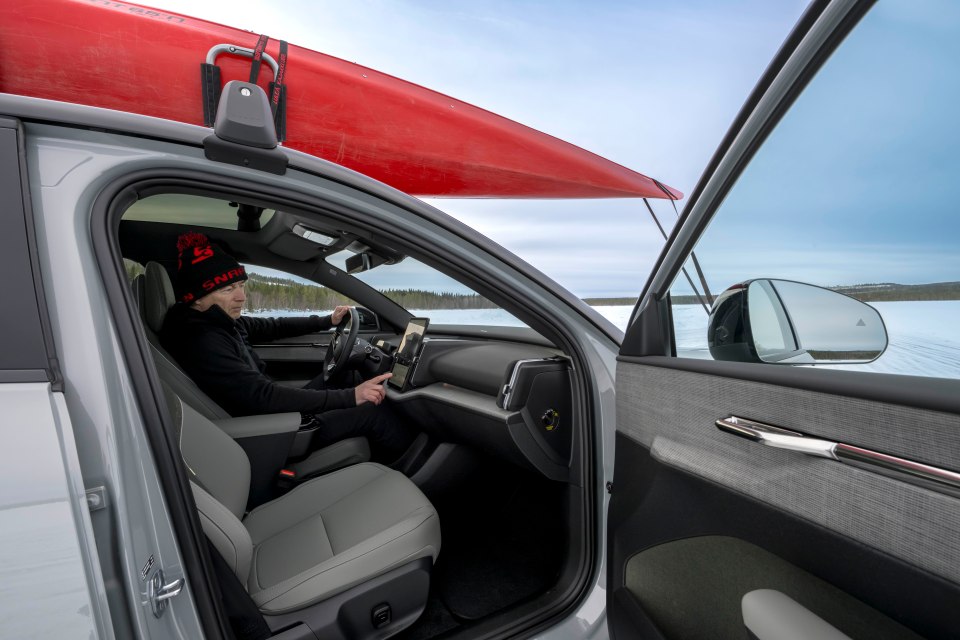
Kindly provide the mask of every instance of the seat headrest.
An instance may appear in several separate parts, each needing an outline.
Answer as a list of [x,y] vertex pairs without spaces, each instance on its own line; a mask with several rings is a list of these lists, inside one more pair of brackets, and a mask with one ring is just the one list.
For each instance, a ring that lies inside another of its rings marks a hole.
[[148,262],[145,267],[144,280],[144,318],[149,328],[154,332],[160,334],[164,319],[168,310],[176,301],[172,284],[166,269],[160,264],[156,262]]

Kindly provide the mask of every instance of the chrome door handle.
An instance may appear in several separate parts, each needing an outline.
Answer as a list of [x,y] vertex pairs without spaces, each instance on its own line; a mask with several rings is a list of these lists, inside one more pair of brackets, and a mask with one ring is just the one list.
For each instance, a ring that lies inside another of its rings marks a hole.
[[741,418],[732,416],[716,421],[716,426],[723,431],[772,447],[800,452],[810,455],[838,460],[835,450],[838,443],[806,436],[801,433]]
[[723,431],[771,447],[799,452],[808,455],[830,459],[960,498],[960,473],[953,471],[843,443],[808,436],[802,433],[733,416],[715,421],[716,426]]

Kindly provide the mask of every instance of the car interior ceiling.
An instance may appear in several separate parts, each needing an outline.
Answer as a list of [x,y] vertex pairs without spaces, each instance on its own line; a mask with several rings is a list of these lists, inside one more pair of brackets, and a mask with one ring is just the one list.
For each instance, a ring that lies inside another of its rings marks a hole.
[[[398,412],[422,434],[396,465],[424,493],[439,515],[443,546],[432,569],[425,611],[398,637],[425,638],[461,631],[466,635],[554,605],[576,575],[582,574],[585,484],[578,452],[587,438],[574,411],[575,378],[568,356],[530,329],[531,340],[518,343],[516,331],[506,341],[494,331],[482,338],[467,330],[460,335],[447,324],[442,334],[428,332],[420,362],[412,376],[413,388],[391,397]],[[375,248],[382,254],[401,259],[401,254],[364,236],[363,229],[348,229],[300,215],[271,211],[264,225],[251,207],[196,195],[196,202],[236,214],[238,227],[187,225],[182,219],[129,215],[120,221],[118,240],[123,257],[147,269],[130,283],[158,374],[168,391],[191,412],[224,428],[230,417],[198,388],[156,339],[165,311],[172,303],[171,277],[175,272],[175,240],[183,231],[201,231],[242,262],[267,267],[323,283],[317,275],[329,250],[317,251],[317,246],[292,229],[307,220],[310,228],[333,237],[335,250]],[[296,483],[279,481],[275,464],[286,468],[322,456],[286,441],[270,446],[237,440],[250,460],[252,481],[245,512],[289,491]],[[372,343],[379,339],[394,349],[411,314],[357,278],[338,278],[338,291],[379,315],[380,330],[362,336]],[[308,464],[311,480],[369,458],[369,450],[356,440],[341,444],[331,464]],[[552,429],[549,415],[562,415],[568,422],[565,429]],[[502,397],[505,383],[513,383],[514,398]]]

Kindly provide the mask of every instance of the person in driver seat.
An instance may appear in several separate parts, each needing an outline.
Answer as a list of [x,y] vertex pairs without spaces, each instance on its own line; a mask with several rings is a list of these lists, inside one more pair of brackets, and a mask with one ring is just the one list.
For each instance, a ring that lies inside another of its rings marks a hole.
[[201,233],[186,233],[178,238],[178,268],[174,286],[177,301],[166,314],[160,336],[161,343],[199,387],[233,417],[284,412],[298,412],[320,424],[314,443],[317,448],[354,436],[367,436],[375,457],[388,461],[404,452],[415,437],[389,406],[380,406],[386,396],[382,383],[392,374],[382,374],[349,389],[324,388],[322,373],[302,388],[279,384],[266,374],[266,366],[252,348],[251,342],[269,341],[327,330],[339,323],[351,308],[339,305],[331,315],[288,318],[256,318],[241,315],[245,299],[246,271],[237,260]]

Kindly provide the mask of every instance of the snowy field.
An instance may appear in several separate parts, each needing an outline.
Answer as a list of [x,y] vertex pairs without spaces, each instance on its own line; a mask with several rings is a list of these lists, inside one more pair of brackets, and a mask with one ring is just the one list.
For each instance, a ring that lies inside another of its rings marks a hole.
[[[889,336],[889,345],[885,353],[876,361],[870,364],[833,367],[854,370],[951,378],[960,378],[960,301],[926,301],[922,302],[880,302],[871,304],[882,314]],[[677,327],[677,345],[680,356],[709,358],[706,343],[706,313],[699,305],[682,305],[674,307],[674,316]],[[416,315],[428,316],[434,324],[490,325],[497,326],[524,326],[521,322],[503,310],[455,310],[411,311]],[[625,330],[632,309],[630,306],[597,306],[596,310],[618,327]],[[301,315],[295,312],[259,312],[253,315]]]

